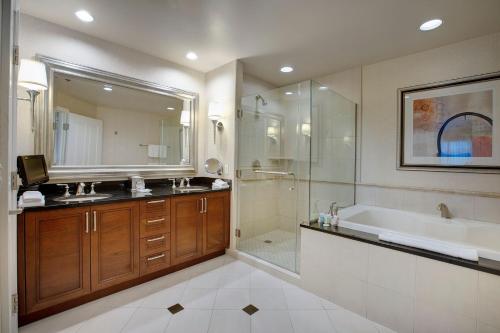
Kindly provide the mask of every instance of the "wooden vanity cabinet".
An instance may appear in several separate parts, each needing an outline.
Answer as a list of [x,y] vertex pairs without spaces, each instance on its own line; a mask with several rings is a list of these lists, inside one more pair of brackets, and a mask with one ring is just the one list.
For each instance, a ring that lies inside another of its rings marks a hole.
[[229,247],[230,201],[229,192],[213,192],[205,195],[205,212],[203,228],[203,255],[213,253]]
[[26,312],[32,312],[86,295],[91,292],[90,263],[91,248],[90,243],[90,207],[80,207],[82,208],[59,209],[36,212],[26,212],[25,217],[25,290]]
[[169,273],[224,253],[224,249],[229,246],[230,191],[177,196],[161,199],[123,201],[116,203],[69,208],[28,211],[22,214],[18,221],[18,264],[20,316],[20,323],[24,324],[106,295]]
[[178,197],[172,198],[172,263],[177,264],[223,250],[229,245],[229,235],[230,207],[229,192],[212,192],[210,193]]
[[203,236],[203,221],[204,215],[202,207],[203,203],[203,196],[199,195],[188,195],[186,196],[174,197],[171,201],[171,240],[172,244],[171,249],[171,258],[174,265],[182,263],[202,256]]
[[139,277],[139,203],[135,201],[120,203],[91,206],[92,214],[91,243],[91,273],[92,291],[94,291],[115,285]]

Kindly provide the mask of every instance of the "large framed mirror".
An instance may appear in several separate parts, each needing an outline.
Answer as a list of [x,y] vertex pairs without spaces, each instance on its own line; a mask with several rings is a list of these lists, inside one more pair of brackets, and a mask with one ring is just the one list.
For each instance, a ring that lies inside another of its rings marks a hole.
[[35,119],[35,153],[46,155],[51,179],[63,180],[68,179],[125,178],[131,175],[139,175],[150,178],[162,176],[195,174],[196,170],[195,122],[198,99],[198,94],[71,63],[44,56],[38,54],[37,59],[46,65],[48,77],[49,87],[39,104]]

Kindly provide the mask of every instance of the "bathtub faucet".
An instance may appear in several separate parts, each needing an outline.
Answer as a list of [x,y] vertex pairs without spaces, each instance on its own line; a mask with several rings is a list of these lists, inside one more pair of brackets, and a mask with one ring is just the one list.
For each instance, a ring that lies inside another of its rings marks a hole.
[[438,203],[437,210],[439,210],[441,213],[441,217],[443,218],[450,219],[452,217],[450,212],[449,209],[446,204],[442,203],[440,203],[439,205]]

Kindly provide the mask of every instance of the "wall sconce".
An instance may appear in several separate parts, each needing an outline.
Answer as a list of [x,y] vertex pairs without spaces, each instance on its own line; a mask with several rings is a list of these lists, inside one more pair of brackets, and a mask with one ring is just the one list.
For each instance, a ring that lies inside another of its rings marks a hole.
[[31,60],[25,59],[21,59],[20,63],[20,67],[18,75],[18,85],[27,88],[27,92],[30,98],[18,98],[18,100],[23,100],[31,102],[31,110],[32,132],[34,132],[35,106],[36,97],[38,96],[40,92],[47,89],[47,78],[45,65],[43,63]]
[[303,123],[301,126],[301,131],[302,135],[307,136],[305,137],[310,137],[311,135],[311,124],[307,123]]
[[213,125],[214,141],[214,145],[216,142],[216,131],[222,131],[224,127],[221,121],[219,120],[222,118],[223,114],[223,109],[221,104],[217,102],[211,102],[209,103],[208,114],[208,118],[212,121]]
[[268,137],[274,141],[277,141],[278,135],[278,128],[271,126],[269,127],[267,127],[267,134],[266,132],[267,137]]
[[180,124],[184,127],[190,127],[190,110],[182,110],[181,113],[180,120]]

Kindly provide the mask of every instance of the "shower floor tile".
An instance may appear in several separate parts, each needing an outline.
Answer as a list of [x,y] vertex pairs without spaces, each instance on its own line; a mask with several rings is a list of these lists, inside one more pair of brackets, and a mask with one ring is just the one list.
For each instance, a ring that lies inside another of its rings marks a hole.
[[239,241],[238,246],[239,250],[281,267],[293,272],[298,272],[297,237],[295,233],[281,230],[275,230],[247,239]]

